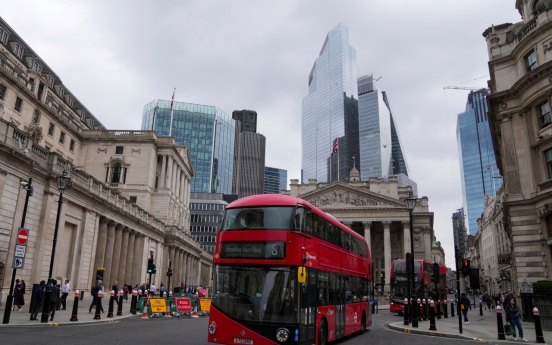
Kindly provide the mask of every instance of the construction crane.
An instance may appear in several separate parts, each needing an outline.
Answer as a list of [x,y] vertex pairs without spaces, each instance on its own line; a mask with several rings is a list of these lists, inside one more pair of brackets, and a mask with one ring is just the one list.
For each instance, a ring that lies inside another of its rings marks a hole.
[[449,89],[464,90],[475,91],[480,90],[485,88],[483,87],[470,87],[452,86],[447,86],[442,88],[445,90],[445,89]]

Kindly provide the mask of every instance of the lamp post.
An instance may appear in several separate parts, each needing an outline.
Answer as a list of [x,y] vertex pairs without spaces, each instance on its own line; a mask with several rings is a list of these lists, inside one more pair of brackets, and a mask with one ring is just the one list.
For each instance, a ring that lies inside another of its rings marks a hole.
[[[6,302],[3,320],[2,324],[9,324],[10,317],[13,299],[14,282],[16,277],[16,273],[17,269],[13,268],[12,274],[9,291]],[[20,228],[25,228],[25,223],[28,205],[29,197],[33,195],[34,188],[32,184],[32,178],[29,178],[28,183],[22,182],[22,188],[26,190],[26,194],[21,224]]]
[[[410,229],[410,243],[411,259],[409,263],[407,259],[407,262],[410,266],[409,274],[408,279],[408,298],[411,303],[415,304],[416,296],[412,297],[412,294],[415,290],[415,274],[414,255],[413,222],[412,217],[412,213],[416,205],[417,198],[413,197],[412,192],[410,192],[408,197],[405,200],[405,205],[409,211]],[[408,309],[410,309],[412,317],[412,327],[418,327],[417,314],[417,308],[412,307]]]
[[71,178],[71,177],[67,175],[66,171],[64,170],[61,175],[56,178],[57,182],[57,186],[60,193],[58,203],[58,207],[55,226],[52,248],[50,262],[48,278],[48,282],[46,286],[43,303],[43,311],[41,317],[41,322],[45,324],[48,320],[49,309],[50,303],[50,297],[52,289],[52,282],[53,266],[54,262],[57,239],[61,209],[63,201],[63,193],[66,189]]

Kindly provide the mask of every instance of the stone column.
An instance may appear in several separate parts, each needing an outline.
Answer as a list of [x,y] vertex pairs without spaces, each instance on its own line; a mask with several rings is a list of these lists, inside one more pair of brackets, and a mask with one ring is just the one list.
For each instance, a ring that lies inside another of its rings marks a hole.
[[125,275],[127,259],[129,243],[128,242],[130,229],[126,226],[123,230],[122,234],[121,247],[120,252],[119,269],[117,277],[118,282],[121,288],[125,283]]
[[143,251],[141,248],[141,242],[143,235],[139,233],[136,233],[135,238],[134,251],[132,261],[132,277],[131,275],[132,284],[138,283],[139,285],[144,282],[141,279],[140,271],[142,264]]
[[173,166],[173,162],[172,157],[168,156],[167,159],[168,159],[167,174],[167,178],[166,176],[167,182],[167,188],[170,190],[172,190],[172,180]]
[[134,250],[136,238],[136,233],[133,229],[128,232],[128,242],[127,240],[128,246],[126,260],[126,265],[124,273],[124,281],[126,284],[130,284],[134,287],[137,282],[133,280],[132,276],[133,264],[133,260]]
[[160,188],[165,188],[166,186],[166,177],[167,161],[167,157],[166,155],[162,155],[162,167],[160,179]]
[[404,221],[402,222],[403,226],[403,238],[404,256],[406,259],[406,253],[409,252],[410,252],[411,244],[410,231],[410,224],[408,221]]
[[180,201],[181,202],[183,203],[184,202],[184,198],[183,197],[185,188],[184,179],[184,173],[183,170],[180,176],[180,190],[179,197],[178,197]]
[[184,250],[182,248],[179,252],[179,259],[180,265],[179,270],[180,282],[182,282],[187,285],[189,285],[189,283],[186,278],[184,274],[186,267],[186,262],[185,258],[186,254]]
[[107,234],[107,225],[109,220],[105,217],[101,216],[100,219],[99,230],[96,253],[95,258],[94,276],[95,278],[97,268],[103,267],[104,261],[104,255],[106,246]]
[[422,233],[424,241],[424,254],[421,258],[428,261],[430,261],[432,257],[432,246],[433,238],[431,238],[431,233],[428,227],[426,227],[422,229],[423,233]]
[[106,247],[104,255],[104,267],[105,267],[103,284],[107,291],[107,288],[111,278],[111,273],[113,259],[113,255],[115,240],[115,228],[117,223],[113,221],[108,222],[107,236]]
[[364,227],[364,236],[368,246],[370,254],[372,252],[371,243],[371,226],[372,222],[370,221],[364,221],[362,223]]
[[384,275],[385,279],[385,292],[389,292],[390,267],[391,265],[391,251],[390,230],[391,222],[387,221],[383,221],[384,233],[384,253],[385,271]]
[[202,265],[201,260],[202,259],[198,258],[198,270],[197,274],[198,280],[198,285],[201,285],[202,283]]
[[188,253],[185,253],[183,257],[183,265],[182,270],[183,278],[186,284],[188,285],[190,284],[189,281],[187,274],[188,274],[188,266],[189,262],[188,261]]
[[175,184],[175,189],[174,194],[176,199],[177,198],[178,200],[178,196],[180,191],[180,170],[178,166],[179,165],[176,165]]
[[110,274],[111,279],[109,287],[111,287],[114,282],[118,280],[121,254],[121,248],[124,225],[118,224],[115,229],[115,240],[114,245],[112,262],[111,269],[111,276]]

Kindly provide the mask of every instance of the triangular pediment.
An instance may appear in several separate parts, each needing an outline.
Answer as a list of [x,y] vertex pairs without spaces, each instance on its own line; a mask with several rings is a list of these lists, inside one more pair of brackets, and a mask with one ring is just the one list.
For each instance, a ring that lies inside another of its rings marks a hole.
[[318,207],[325,207],[329,206],[338,207],[388,207],[405,209],[405,205],[403,201],[399,200],[361,188],[351,186],[347,184],[339,182],[335,182],[320,188],[309,192],[299,196],[301,198]]

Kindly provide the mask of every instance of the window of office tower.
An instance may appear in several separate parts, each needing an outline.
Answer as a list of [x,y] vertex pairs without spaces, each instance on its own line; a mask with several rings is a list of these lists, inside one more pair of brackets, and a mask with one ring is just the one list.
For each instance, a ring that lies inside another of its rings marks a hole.
[[525,56],[526,63],[527,67],[527,72],[529,72],[537,68],[538,67],[536,54],[535,50],[532,50],[530,53]]
[[550,124],[551,120],[550,113],[550,108],[549,103],[548,101],[538,106],[539,111],[539,115],[541,126],[544,127]]
[[546,159],[548,172],[549,176],[549,179],[552,179],[552,149],[545,151],[545,155]]

